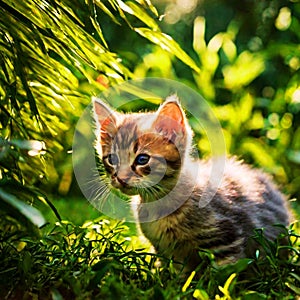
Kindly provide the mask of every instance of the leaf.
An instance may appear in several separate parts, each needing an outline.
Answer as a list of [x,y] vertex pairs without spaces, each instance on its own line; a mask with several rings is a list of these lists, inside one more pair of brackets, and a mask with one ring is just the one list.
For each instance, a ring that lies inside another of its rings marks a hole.
[[292,162],[298,164],[300,164],[300,151],[294,150],[290,150],[292,149],[288,150],[287,151],[287,158]]
[[103,1],[97,0],[95,0],[96,5],[106,14],[110,17],[113,21],[114,22],[119,25],[121,25],[119,21],[116,18],[110,11],[102,2]]
[[150,0],[140,0],[139,2],[151,10],[151,11],[156,17],[160,16],[158,14],[158,12],[156,8],[151,2]]
[[94,289],[100,283],[103,278],[110,270],[114,270],[117,266],[117,263],[109,259],[103,259],[92,266],[92,270],[95,272],[93,278],[92,277],[89,283],[88,289]]
[[52,288],[51,291],[52,300],[64,300],[63,296],[62,296],[58,290],[54,288]]
[[233,90],[241,88],[249,84],[261,74],[265,69],[265,63],[262,56],[257,54],[253,54],[247,51],[243,51],[237,58],[235,62],[231,65],[225,65],[222,70],[224,77],[224,82],[226,87]]
[[226,281],[224,285],[224,287],[220,286],[218,287],[221,292],[223,293],[226,298],[224,298],[229,300],[232,299],[230,295],[230,293],[229,289],[234,280],[237,275],[238,274],[234,273],[229,276],[229,277]]
[[250,119],[250,118],[252,115],[253,108],[254,104],[254,100],[252,95],[249,94],[251,93],[246,93],[240,100],[239,107],[237,107],[238,114],[240,122],[243,123]]
[[187,289],[191,283],[196,273],[197,272],[193,271],[188,278],[182,288],[182,292],[186,292]]
[[100,25],[97,19],[97,14],[95,5],[94,1],[88,0],[87,2],[88,8],[89,6],[90,15],[90,19],[101,40],[105,47],[108,48],[108,45],[105,39]]
[[250,291],[252,292],[247,292],[242,298],[242,300],[261,300],[269,298],[264,294],[256,292],[252,291],[254,292]]
[[14,39],[15,46],[17,51],[17,56],[15,60],[15,65],[17,74],[21,77],[20,78],[27,96],[27,100],[29,103],[32,114],[38,119],[39,119],[39,112],[37,106],[36,100],[29,86],[26,76],[26,72],[24,68],[25,65],[24,61],[24,57],[26,57],[23,52],[22,47],[21,49],[20,43],[18,39]]
[[1,188],[0,189],[0,197],[7,205],[7,211],[15,214],[17,210],[18,214],[24,216],[28,220],[34,225],[38,227],[40,227],[45,224],[45,220],[42,214],[35,208],[23,202],[18,199],[13,195],[8,193]]
[[265,145],[261,143],[256,139],[255,138],[247,137],[248,138],[244,138],[240,143],[240,146],[241,152],[245,153],[249,153],[255,160],[255,161],[259,163],[259,165],[270,170],[273,170],[276,165],[271,153]]
[[154,32],[151,30],[147,28],[135,28],[134,30],[142,36],[146,38],[163,49],[173,54],[179,59],[194,70],[195,72],[200,73],[200,69],[191,57],[180,47],[178,43],[173,40],[170,36],[164,33],[160,32]]
[[295,286],[295,285],[292,284],[288,282],[287,282],[284,284],[288,287],[298,295],[300,295],[300,288]]
[[127,7],[131,8],[130,9],[130,13],[128,10],[127,12],[133,15],[134,15],[154,31],[160,31],[159,27],[155,20],[146,13],[146,11],[136,4],[132,2],[126,2]]
[[31,275],[30,274],[30,273],[32,269],[33,261],[32,262],[32,257],[29,251],[24,251],[24,255],[22,261],[22,271],[24,272],[25,276]]
[[300,283],[300,275],[298,275],[292,272],[292,273],[289,274],[293,277]]
[[210,299],[206,291],[202,289],[196,289],[193,294],[193,297],[198,300],[208,300]]
[[238,274],[246,270],[253,261],[252,259],[246,258],[241,258],[243,259],[239,259],[237,262],[220,267],[221,271],[218,276],[219,280],[222,282],[224,282],[231,274],[236,273]]

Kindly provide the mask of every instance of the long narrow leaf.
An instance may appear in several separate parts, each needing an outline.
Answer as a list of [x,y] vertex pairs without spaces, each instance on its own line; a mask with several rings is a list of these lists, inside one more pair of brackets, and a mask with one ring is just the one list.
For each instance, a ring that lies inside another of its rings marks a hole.
[[191,68],[198,73],[200,72],[200,69],[191,57],[180,47],[178,43],[173,40],[170,36],[164,33],[160,32],[154,32],[151,30],[147,28],[135,28],[135,31],[152,42],[158,45],[167,51],[174,55]]
[[42,214],[35,208],[23,202],[18,199],[13,195],[8,193],[1,188],[0,189],[0,198],[8,204],[13,208],[18,210],[20,214],[21,214],[27,218],[30,222],[38,227],[42,226],[45,222],[45,220]]

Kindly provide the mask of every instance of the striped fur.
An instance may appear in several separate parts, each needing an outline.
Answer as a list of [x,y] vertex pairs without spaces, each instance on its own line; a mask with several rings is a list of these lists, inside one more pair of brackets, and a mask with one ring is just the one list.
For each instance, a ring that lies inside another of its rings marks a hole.
[[[140,226],[144,234],[154,246],[157,252],[174,260],[185,264],[187,270],[194,268],[199,262],[198,249],[207,249],[213,252],[218,262],[223,263],[233,262],[254,252],[255,248],[249,247],[248,240],[253,234],[255,228],[264,228],[266,236],[270,239],[275,239],[279,232],[278,228],[271,225],[280,223],[286,226],[289,222],[289,215],[284,198],[271,181],[265,174],[233,159],[228,159],[222,181],[215,195],[207,205],[201,205],[201,198],[208,184],[212,162],[196,161],[189,155],[192,149],[192,132],[188,124],[184,113],[176,97],[171,95],[162,105],[157,112],[149,113],[125,114],[114,112],[105,104],[99,100],[94,100],[94,109],[98,127],[98,148],[112,186],[129,195],[139,195],[138,216],[140,222],[151,213],[145,204],[160,199],[173,190],[172,199],[155,212],[157,216],[156,220],[149,222],[141,222]],[[139,165],[136,160],[139,154],[147,154],[150,158],[149,162],[144,165]],[[118,154],[118,164],[112,165],[108,158],[111,153]],[[173,212],[171,205],[180,207]],[[160,218],[167,211],[171,211],[169,215]],[[195,172],[196,168],[200,169],[199,176]],[[186,194],[191,195],[186,199]]]

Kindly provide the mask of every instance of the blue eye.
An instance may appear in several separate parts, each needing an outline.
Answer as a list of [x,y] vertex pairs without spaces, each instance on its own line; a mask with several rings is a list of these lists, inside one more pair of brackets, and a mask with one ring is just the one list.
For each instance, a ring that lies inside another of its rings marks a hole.
[[138,165],[145,165],[149,162],[150,156],[146,154],[140,154],[136,157],[135,162]]
[[110,165],[118,165],[119,161],[119,159],[117,155],[115,154],[109,154],[107,158]]

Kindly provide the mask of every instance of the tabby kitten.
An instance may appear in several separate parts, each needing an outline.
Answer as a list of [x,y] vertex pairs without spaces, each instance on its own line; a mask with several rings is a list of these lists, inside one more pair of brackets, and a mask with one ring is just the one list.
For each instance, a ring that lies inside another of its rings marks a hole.
[[[222,264],[233,262],[254,252],[256,248],[248,242],[255,228],[264,228],[266,237],[271,240],[277,237],[280,229],[271,225],[280,223],[286,226],[289,222],[289,215],[284,198],[265,174],[233,159],[227,159],[223,178],[216,192],[208,203],[202,203],[209,184],[211,163],[191,157],[192,145],[192,132],[177,97],[173,95],[167,98],[157,112],[124,114],[114,111],[99,99],[93,98],[95,120],[99,130],[97,148],[112,186],[128,195],[139,195],[140,201],[137,206],[137,216],[142,232],[150,241],[158,253],[185,265],[185,270],[191,270],[199,264],[198,249],[207,249],[213,252],[217,261]],[[155,202],[159,205],[148,207]]]

